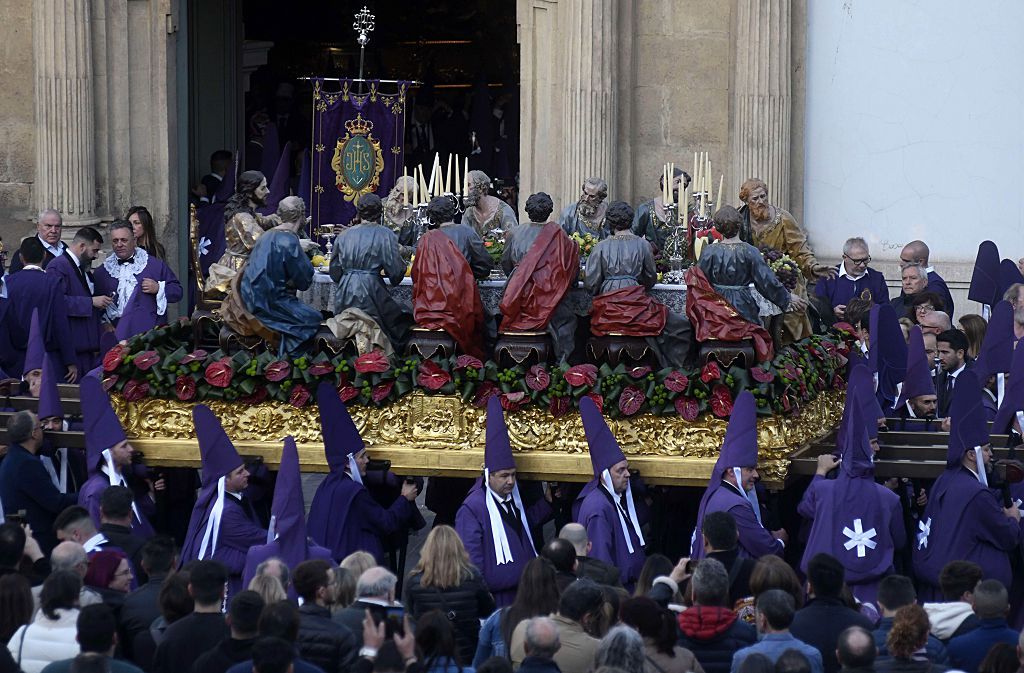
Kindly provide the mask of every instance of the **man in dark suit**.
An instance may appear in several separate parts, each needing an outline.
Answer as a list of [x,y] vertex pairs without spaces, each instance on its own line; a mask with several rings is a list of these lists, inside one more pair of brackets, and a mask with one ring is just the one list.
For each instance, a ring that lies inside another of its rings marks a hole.
[[61,280],[67,316],[79,371],[82,375],[99,365],[99,338],[101,313],[114,301],[107,295],[96,296],[94,280],[90,268],[97,256],[104,238],[92,227],[83,227],[77,231],[71,243],[64,254],[56,258],[46,268],[47,273],[57,275]]
[[141,550],[141,568],[149,578],[144,584],[140,579],[140,586],[126,597],[120,612],[120,640],[126,659],[133,659],[132,647],[136,635],[147,630],[156,618],[160,616],[159,595],[163,583],[176,563],[174,542],[169,536],[156,536],[146,541]]
[[[37,239],[44,247],[45,253],[40,266],[46,268],[51,260],[62,255],[67,250],[67,245],[61,241],[62,225],[62,217],[56,209],[45,209],[39,214],[36,227],[37,231]],[[12,256],[9,270],[11,275],[22,269],[26,263],[19,253]]]
[[133,569],[136,580],[140,586],[149,580],[141,562],[141,554],[145,539],[132,533],[132,525],[134,496],[132,490],[124,486],[108,486],[103,492],[100,498],[100,524],[99,531],[110,543],[123,551],[128,557]]
[[703,544],[706,557],[716,559],[722,563],[729,575],[729,584],[730,603],[734,604],[739,600],[750,595],[749,580],[757,560],[739,557],[738,546],[739,535],[734,517],[728,512],[712,512],[705,516],[702,527]]
[[568,540],[576,548],[577,562],[577,575],[581,578],[590,579],[599,584],[616,587],[621,586],[619,570],[599,559],[588,557],[592,544],[587,535],[587,531],[580,523],[569,523],[561,528],[558,537]]
[[937,409],[937,418],[947,418],[956,383],[957,378],[962,372],[970,369],[973,363],[966,354],[968,346],[966,335],[958,329],[950,329],[939,334],[936,338],[938,357],[940,361],[940,370],[936,379]]
[[339,611],[332,616],[332,620],[347,627],[355,637],[357,650],[363,646],[363,630],[362,626],[366,610],[370,611],[376,623],[386,619],[389,608],[401,608],[395,601],[395,591],[398,577],[382,566],[375,566],[364,571],[357,580],[356,601],[350,606]]
[[8,514],[24,510],[26,523],[30,526],[44,554],[48,555],[57,542],[53,529],[55,518],[61,511],[77,503],[77,493],[63,494],[55,487],[37,454],[43,442],[43,428],[34,412],[23,410],[10,417],[7,428],[9,446],[5,457],[0,466],[0,501]]
[[22,375],[25,368],[25,358],[31,331],[33,312],[38,314],[39,337],[43,340],[47,354],[59,365],[58,373],[64,375],[67,368],[65,380],[70,383],[77,381],[78,372],[61,284],[58,276],[45,273],[42,267],[44,247],[36,237],[23,240],[19,253],[25,262],[23,270],[7,277],[7,309],[4,320],[4,330],[9,340],[11,352],[7,355],[11,367],[7,371],[12,375]]

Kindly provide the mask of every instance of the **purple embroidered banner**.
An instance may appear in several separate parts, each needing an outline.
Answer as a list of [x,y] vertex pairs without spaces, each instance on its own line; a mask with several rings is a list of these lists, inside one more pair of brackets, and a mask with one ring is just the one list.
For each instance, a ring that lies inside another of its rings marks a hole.
[[379,81],[373,80],[363,83],[364,93],[356,95],[358,85],[350,80],[326,83],[320,78],[313,80],[313,127],[310,163],[309,193],[300,195],[308,199],[312,232],[320,225],[347,224],[355,215],[355,205],[363,194],[375,193],[384,198],[401,175],[403,163],[406,95],[410,84],[406,80],[384,86],[390,93],[385,93]]

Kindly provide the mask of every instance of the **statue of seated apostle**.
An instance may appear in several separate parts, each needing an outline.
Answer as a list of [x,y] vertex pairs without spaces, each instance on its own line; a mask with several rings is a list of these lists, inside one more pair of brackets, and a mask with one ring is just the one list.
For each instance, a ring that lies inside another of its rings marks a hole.
[[547,221],[553,210],[553,201],[547,193],[540,192],[529,197],[525,208],[531,222],[517,225],[506,233],[506,241],[501,262],[504,271],[509,278],[499,308],[503,316],[501,327],[502,332],[514,332],[546,330],[552,341],[557,360],[568,359],[574,347],[577,318],[564,299],[579,276],[579,247],[561,228],[557,222]]
[[221,306],[225,325],[244,336],[258,335],[276,348],[278,357],[286,357],[298,351],[303,343],[313,338],[318,330],[321,319],[320,313],[297,298],[296,291],[309,289],[315,271],[301,244],[298,233],[305,224],[305,206],[302,198],[291,196],[281,200],[277,214],[282,223],[262,234],[256,241],[247,261],[232,281],[231,290]]

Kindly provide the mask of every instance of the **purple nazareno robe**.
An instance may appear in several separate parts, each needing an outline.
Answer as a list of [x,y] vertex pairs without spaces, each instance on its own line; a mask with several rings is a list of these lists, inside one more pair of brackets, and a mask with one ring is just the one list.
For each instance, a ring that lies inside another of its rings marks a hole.
[[28,268],[6,277],[7,293],[7,307],[3,326],[9,340],[10,352],[0,354],[8,365],[7,372],[14,376],[20,376],[27,370],[25,363],[33,316],[38,315],[38,333],[47,354],[65,367],[76,363],[63,295],[59,278],[36,268]]
[[529,538],[531,524],[544,520],[551,514],[551,506],[543,497],[526,509],[525,516],[521,530],[517,532],[506,520],[502,521],[513,561],[497,565],[489,516],[485,499],[489,494],[481,480],[471,491],[456,514],[455,529],[465,546],[470,559],[476,567],[480,569],[498,607],[510,605],[515,597],[520,577],[527,562],[537,555]]
[[989,443],[989,433],[983,408],[981,387],[973,371],[967,370],[958,375],[950,410],[951,424],[946,468],[933,485],[913,550],[913,564],[915,573],[922,586],[920,594],[925,601],[941,596],[938,579],[943,567],[951,560],[965,560],[977,563],[982,569],[986,578],[999,580],[1007,587],[1011,586],[1012,574],[1009,554],[1024,540],[1024,520],[1018,521],[1006,516],[996,491],[992,490],[961,462],[965,454]]
[[[115,331],[117,340],[125,340],[154,328],[167,322],[167,316],[158,314],[156,295],[144,293],[141,288],[142,280],[147,279],[165,282],[165,293],[168,304],[179,302],[183,295],[182,286],[174,274],[164,262],[154,256],[148,256],[148,260],[144,268],[136,274],[137,284],[134,291],[127,301]],[[108,270],[106,264],[95,271],[96,295],[116,295],[119,283]],[[143,253],[142,249],[137,249],[136,255]]]
[[833,481],[817,475],[798,506],[798,513],[813,522],[800,567],[805,573],[810,558],[822,552],[841,560],[846,572],[846,581],[859,601],[875,603],[878,581],[892,571],[894,550],[903,546],[906,540],[899,495],[874,481],[873,450],[869,442],[862,401],[865,396],[871,396],[870,378],[860,377],[862,383],[848,393],[843,457],[838,477]]
[[602,485],[592,482],[593,488],[582,498],[575,520],[585,527],[592,546],[588,556],[615,566],[619,569],[622,586],[628,591],[632,591],[646,560],[646,554],[633,526],[627,518],[627,524],[633,549],[631,554],[625,543],[617,508],[612,495]]
[[242,578],[246,563],[246,555],[251,547],[265,543],[267,538],[267,530],[262,528],[251,508],[246,508],[241,498],[233,494],[227,493],[224,499],[224,506],[215,550],[211,559],[221,562],[228,570],[229,577],[228,598],[243,590]]
[[[242,585],[247,588],[259,563],[273,557],[278,557],[291,569],[309,559],[331,559],[330,550],[310,543],[306,533],[305,512],[298,456],[294,438],[290,436],[285,439],[278,474],[275,485],[271,509],[274,532],[277,538],[267,543],[251,547],[246,554]],[[289,586],[290,595],[294,593],[294,588]]]

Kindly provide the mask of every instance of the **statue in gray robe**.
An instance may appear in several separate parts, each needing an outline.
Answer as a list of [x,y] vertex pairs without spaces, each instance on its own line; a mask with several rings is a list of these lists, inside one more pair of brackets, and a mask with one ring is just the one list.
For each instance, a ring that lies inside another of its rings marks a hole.
[[575,233],[582,235],[588,234],[600,240],[611,234],[605,219],[607,205],[606,201],[608,190],[607,182],[601,178],[591,177],[586,180],[582,186],[582,192],[579,201],[565,207],[561,212],[559,218],[559,224],[567,234],[571,236]]
[[403,350],[413,321],[411,313],[393,299],[381,274],[382,270],[393,287],[400,284],[405,274],[406,264],[402,257],[396,234],[386,226],[379,224],[382,208],[380,198],[373,194],[366,194],[359,200],[358,213],[362,223],[349,227],[337,237],[330,262],[330,276],[337,284],[334,309],[336,315],[349,308],[360,309],[373,318],[388,337],[397,353]]
[[467,184],[467,193],[465,199],[466,208],[462,216],[462,222],[475,230],[479,236],[483,237],[493,230],[507,232],[518,224],[516,215],[512,208],[504,201],[488,193],[491,185],[491,180],[483,171],[475,170],[468,173]]

